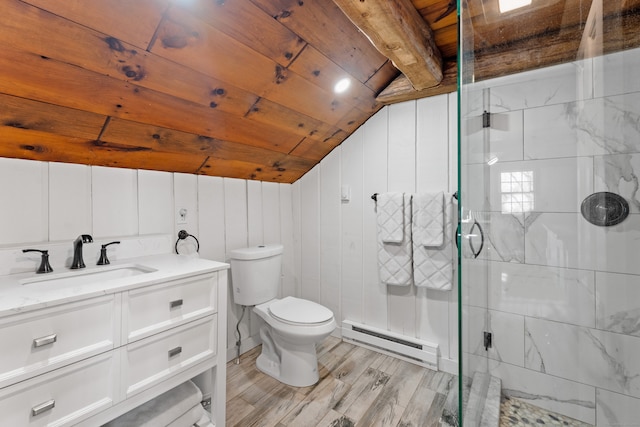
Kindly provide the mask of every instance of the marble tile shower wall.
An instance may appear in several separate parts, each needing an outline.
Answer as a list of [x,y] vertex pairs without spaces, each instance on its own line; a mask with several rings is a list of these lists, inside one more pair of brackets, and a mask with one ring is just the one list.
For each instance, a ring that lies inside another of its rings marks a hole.
[[[636,71],[640,65],[640,50],[633,50],[482,83],[493,115],[488,154],[482,151],[481,131],[471,136],[466,160],[470,178],[466,204],[486,226],[487,250],[468,265],[466,273],[480,281],[486,278],[488,286],[473,286],[467,296],[466,307],[470,329],[465,346],[472,364],[487,367],[503,380],[503,392],[537,405],[599,426],[637,425],[640,418],[640,219],[639,177],[640,171],[640,87]],[[597,227],[587,222],[580,213],[581,202],[589,193],[606,190],[622,195],[629,202],[631,214],[623,223],[610,227]],[[494,332],[494,346],[486,353],[481,341],[483,329]],[[522,193],[513,199],[512,190]],[[495,157],[497,163],[486,164]]]

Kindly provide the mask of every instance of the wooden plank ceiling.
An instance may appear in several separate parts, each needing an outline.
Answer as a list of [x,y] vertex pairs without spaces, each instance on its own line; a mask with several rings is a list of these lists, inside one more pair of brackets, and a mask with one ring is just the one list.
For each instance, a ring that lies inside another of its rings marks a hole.
[[[454,91],[456,87],[457,20],[455,0],[412,0],[412,4],[428,25],[442,60],[443,80],[438,86],[416,91],[387,58],[383,56],[332,0],[23,0],[1,0],[0,41],[0,157],[170,171],[291,183],[303,175],[385,104]],[[590,1],[550,1],[557,6],[544,9],[544,19],[522,21],[522,14],[507,23],[492,18],[489,1],[471,0],[464,8],[476,35],[466,46],[477,55],[476,80],[544,65],[544,61],[524,58],[523,49],[532,49],[538,37],[548,37],[556,52],[550,63],[575,59],[576,51],[567,41],[584,25]],[[614,0],[610,10],[625,10],[626,27],[637,26],[636,0]],[[344,94],[333,93],[335,83],[346,76],[352,84]],[[629,47],[618,44],[607,49],[611,50]],[[574,28],[568,35],[557,29]]]

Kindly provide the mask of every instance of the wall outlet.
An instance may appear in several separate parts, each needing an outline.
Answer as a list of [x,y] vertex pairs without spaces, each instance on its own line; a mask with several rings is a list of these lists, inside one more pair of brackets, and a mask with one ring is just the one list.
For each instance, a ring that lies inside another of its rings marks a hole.
[[177,224],[186,224],[187,222],[187,210],[186,208],[182,208],[178,210]]

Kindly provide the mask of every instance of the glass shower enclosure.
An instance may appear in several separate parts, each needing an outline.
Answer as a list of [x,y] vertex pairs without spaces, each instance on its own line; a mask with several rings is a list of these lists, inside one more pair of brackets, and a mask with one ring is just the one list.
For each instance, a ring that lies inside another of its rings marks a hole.
[[490,380],[499,380],[504,405],[514,405],[526,414],[510,413],[516,419],[530,413],[581,425],[614,426],[640,425],[640,133],[640,0],[459,0],[459,223],[460,366],[459,417],[463,426],[482,426]]

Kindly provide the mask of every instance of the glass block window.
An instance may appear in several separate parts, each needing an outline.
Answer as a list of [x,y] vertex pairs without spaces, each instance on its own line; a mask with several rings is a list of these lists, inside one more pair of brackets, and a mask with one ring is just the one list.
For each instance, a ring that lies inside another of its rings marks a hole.
[[534,194],[533,171],[519,171],[515,172],[501,172],[501,209],[503,214],[531,212],[534,208]]

